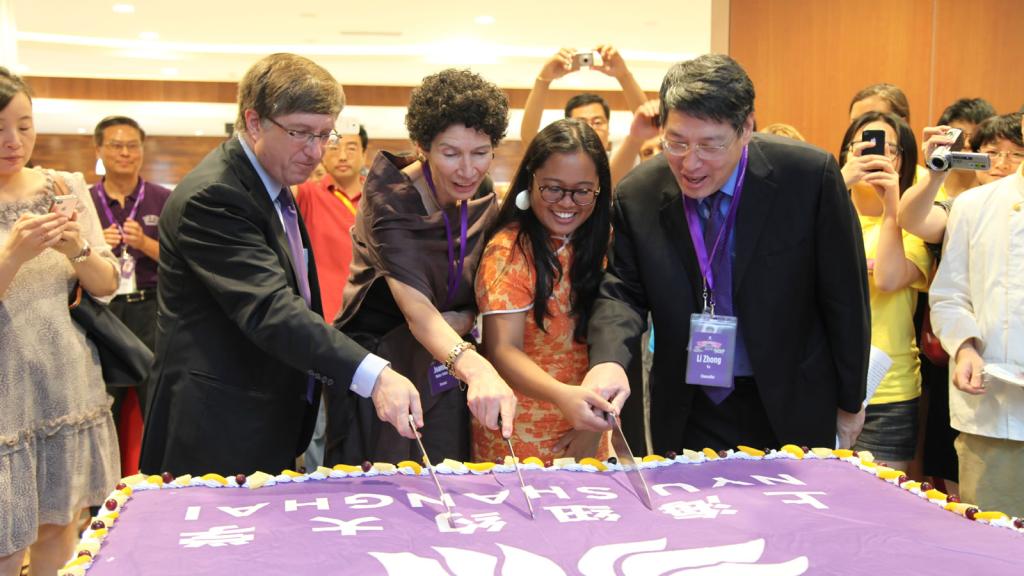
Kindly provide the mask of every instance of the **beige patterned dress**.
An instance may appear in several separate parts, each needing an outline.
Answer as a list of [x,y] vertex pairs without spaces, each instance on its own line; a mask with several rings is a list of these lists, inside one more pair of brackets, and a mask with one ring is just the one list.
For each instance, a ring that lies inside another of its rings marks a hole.
[[[116,436],[96,350],[79,326],[71,320],[68,309],[68,294],[75,282],[75,273],[67,257],[49,248],[20,268],[4,296],[0,297],[0,556],[8,555],[33,543],[39,524],[68,524],[83,507],[99,504],[116,483],[119,464]],[[0,245],[4,244],[20,214],[46,214],[55,194],[54,178],[62,178],[69,189],[79,196],[77,210],[83,236],[103,258],[116,261],[104,241],[95,209],[81,175],[47,171],[46,186],[25,198],[12,202],[0,201]]]

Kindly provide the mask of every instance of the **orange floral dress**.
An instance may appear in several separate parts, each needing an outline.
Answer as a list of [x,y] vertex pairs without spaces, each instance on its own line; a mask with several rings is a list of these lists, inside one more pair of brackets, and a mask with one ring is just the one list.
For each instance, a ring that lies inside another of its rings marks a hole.
[[[523,338],[523,352],[552,377],[567,385],[580,385],[588,369],[587,345],[573,340],[575,321],[571,316],[569,267],[572,259],[572,246],[566,245],[557,252],[563,275],[554,287],[549,304],[550,315],[545,319],[546,332],[539,328],[533,318],[535,275],[532,256],[515,243],[519,227],[512,224],[496,233],[485,248],[475,279],[475,290],[478,307],[481,315],[521,312],[527,312]],[[535,456],[545,460],[555,457],[554,447],[572,427],[556,405],[517,393],[518,404],[512,441],[518,459]],[[486,429],[472,418],[472,452],[474,461],[492,461],[508,455],[508,449],[500,434]],[[608,438],[605,434],[599,443],[596,457],[603,460],[608,457]]]

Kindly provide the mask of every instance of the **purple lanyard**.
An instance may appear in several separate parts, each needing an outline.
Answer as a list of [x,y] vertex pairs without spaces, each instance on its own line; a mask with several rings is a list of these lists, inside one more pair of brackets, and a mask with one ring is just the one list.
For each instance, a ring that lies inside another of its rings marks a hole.
[[[468,219],[468,200],[461,202],[460,215],[460,233],[459,258],[456,265],[450,222],[447,214],[442,207],[441,212],[445,223],[445,227],[448,251],[448,274],[447,285],[448,291],[443,308],[448,307],[460,284],[463,272],[467,239]],[[423,160],[423,173],[427,184],[436,202],[437,195],[429,164]]]
[[[96,185],[96,189],[106,216],[109,223],[116,225],[120,234],[124,234],[123,225],[116,220],[109,205],[110,199],[106,193],[103,181],[102,180]],[[134,220],[136,215],[145,195],[145,182],[140,177],[140,187],[139,192],[132,209],[125,220]]]
[[[723,242],[723,238],[727,238],[735,222],[736,216],[744,182],[748,158],[748,148],[745,146],[742,152],[739,167],[739,175],[734,188],[732,201],[726,221],[720,229],[710,253],[707,250],[696,208],[696,200],[684,196],[684,209],[688,223],[689,230],[698,260],[700,269],[705,285],[705,296],[709,288],[713,294],[714,288],[714,281],[712,267],[712,263],[719,249]],[[709,223],[712,216],[710,213],[708,217]]]

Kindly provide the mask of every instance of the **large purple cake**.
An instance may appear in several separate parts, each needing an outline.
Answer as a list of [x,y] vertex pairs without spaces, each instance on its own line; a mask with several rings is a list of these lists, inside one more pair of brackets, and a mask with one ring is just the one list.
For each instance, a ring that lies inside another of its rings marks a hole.
[[[250,574],[526,575],[591,575],[712,574],[735,575],[856,574],[1017,574],[1024,563],[1024,533],[1019,520],[952,501],[899,473],[842,451],[816,450],[805,455],[796,447],[764,455],[754,450],[730,452],[726,457],[690,452],[673,460],[649,459],[641,468],[653,498],[653,512],[642,505],[620,466],[590,461],[548,468],[530,463],[522,466],[527,489],[524,493],[512,466],[441,464],[438,477],[450,500],[455,528],[448,525],[435,485],[426,471],[411,464],[398,468],[382,464],[369,470],[342,466],[307,475],[287,472],[275,477],[262,474],[227,479],[212,475],[201,478],[132,477],[114,492],[62,574],[115,575]],[[530,517],[525,498],[530,497],[537,517]]]

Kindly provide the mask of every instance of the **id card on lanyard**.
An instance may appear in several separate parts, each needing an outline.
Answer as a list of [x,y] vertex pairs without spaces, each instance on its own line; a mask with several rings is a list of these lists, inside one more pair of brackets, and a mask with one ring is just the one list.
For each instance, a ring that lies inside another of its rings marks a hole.
[[[137,291],[137,286],[135,273],[136,269],[136,259],[129,253],[127,245],[122,241],[121,252],[117,254],[119,265],[119,284],[116,294],[130,294]],[[95,187],[100,198],[100,203],[104,210],[105,215],[109,223],[114,224],[123,239],[124,233],[124,226],[116,220],[109,205],[110,199],[106,193],[104,184],[101,180]],[[140,177],[140,189],[132,209],[125,220],[135,220],[138,210],[144,199],[146,184]]]
[[[445,226],[447,245],[447,261],[448,265],[447,284],[447,294],[442,308],[448,307],[460,285],[463,273],[468,231],[468,199],[460,203],[460,217],[459,258],[455,259],[455,246],[449,218],[446,212],[442,209],[441,211]],[[449,374],[446,367],[440,362],[435,360],[430,364],[428,376],[432,395],[437,395],[448,391],[457,385],[458,380]],[[423,173],[427,184],[436,201],[437,195],[429,164],[424,160],[423,165]]]
[[[691,314],[685,383],[693,385],[719,387],[729,387],[733,385],[738,320],[735,316],[715,314],[714,280],[713,265],[716,257],[725,251],[724,257],[729,259],[728,250],[729,237],[734,226],[747,166],[748,150],[744,146],[739,165],[739,174],[734,190],[731,206],[727,217],[710,249],[706,246],[696,211],[696,202],[684,197],[683,204],[691,237],[697,258],[703,282],[702,298],[703,312]],[[709,215],[707,225],[713,215]]]

